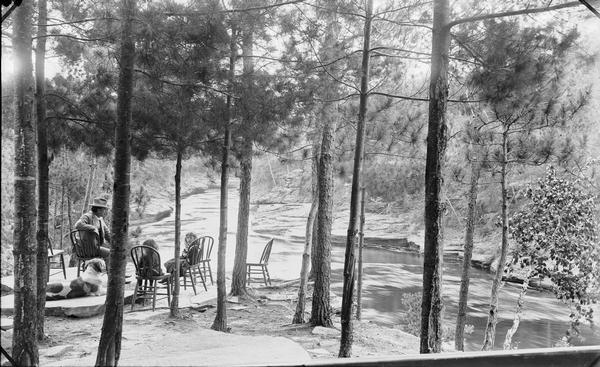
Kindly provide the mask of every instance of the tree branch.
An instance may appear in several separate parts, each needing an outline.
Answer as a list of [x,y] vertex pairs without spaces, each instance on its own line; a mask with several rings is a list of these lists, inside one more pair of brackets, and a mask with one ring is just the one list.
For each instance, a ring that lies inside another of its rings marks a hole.
[[599,18],[600,18],[600,13],[585,0],[578,0],[583,4],[594,14]]
[[294,4],[301,3],[305,2],[307,0],[292,0],[279,3],[269,5],[250,7],[242,9],[236,9],[213,11],[209,12],[197,11],[193,11],[181,13],[174,13],[172,12],[162,13],[166,16],[177,16],[200,15],[223,14],[238,13],[254,11],[261,10],[265,10],[275,8],[282,6]]
[[488,14],[477,16],[464,18],[455,20],[448,23],[446,27],[449,29],[456,25],[470,22],[474,22],[488,19],[492,19],[511,16],[520,15],[539,13],[557,10],[565,8],[574,7],[582,4],[578,1],[570,2],[558,5],[539,8],[535,8],[523,9],[498,13]]

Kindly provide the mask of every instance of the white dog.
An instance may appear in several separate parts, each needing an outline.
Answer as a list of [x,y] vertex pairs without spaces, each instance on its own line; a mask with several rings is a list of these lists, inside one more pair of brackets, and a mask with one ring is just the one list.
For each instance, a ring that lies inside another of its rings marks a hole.
[[49,301],[61,299],[66,299],[89,296],[100,296],[106,294],[107,281],[106,266],[104,260],[97,258],[88,261],[86,265],[84,273],[79,277],[71,281],[48,283],[46,291],[46,300]]

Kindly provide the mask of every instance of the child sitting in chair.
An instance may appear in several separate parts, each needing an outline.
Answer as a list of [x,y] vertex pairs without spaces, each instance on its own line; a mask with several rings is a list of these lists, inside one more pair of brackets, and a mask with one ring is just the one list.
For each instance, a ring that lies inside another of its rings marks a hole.
[[[184,244],[184,248],[181,254],[180,259],[180,265],[179,272],[180,276],[183,275],[190,265],[187,259],[187,254],[191,245],[195,242],[198,237],[195,233],[189,232],[185,235]],[[167,261],[164,265],[168,273],[174,274],[175,268],[175,260],[174,258]]]

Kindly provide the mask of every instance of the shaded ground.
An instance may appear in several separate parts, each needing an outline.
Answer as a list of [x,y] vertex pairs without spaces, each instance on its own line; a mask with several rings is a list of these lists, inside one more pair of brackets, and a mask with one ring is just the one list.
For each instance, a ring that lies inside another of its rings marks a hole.
[[[121,365],[164,365],[168,364],[213,365],[275,362],[298,361],[311,358],[336,358],[339,350],[339,316],[333,316],[336,329],[314,328],[307,325],[294,325],[290,323],[296,304],[297,283],[281,288],[275,287],[253,289],[253,298],[243,299],[231,298],[227,305],[228,325],[231,329],[229,334],[215,332],[210,329],[215,316],[214,300],[201,307],[181,308],[181,319],[172,319],[164,301],[155,312],[148,310],[130,312],[129,306],[125,306]],[[47,342],[40,345],[40,365],[46,366],[57,365],[88,365],[94,361],[102,324],[102,316],[80,319],[74,318],[46,317]],[[355,322],[354,357],[412,354],[418,352],[418,339],[397,329],[384,327],[367,322]],[[3,332],[2,346],[5,346],[7,333]],[[310,298],[307,305],[310,311]]]

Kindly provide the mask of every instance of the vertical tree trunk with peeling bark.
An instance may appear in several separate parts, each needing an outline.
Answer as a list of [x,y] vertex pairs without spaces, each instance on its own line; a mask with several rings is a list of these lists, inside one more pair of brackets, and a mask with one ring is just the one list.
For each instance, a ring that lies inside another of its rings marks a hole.
[[175,234],[174,251],[175,267],[172,276],[173,281],[172,296],[170,307],[170,316],[176,318],[180,316],[179,304],[180,284],[180,268],[181,260],[180,256],[181,232],[181,182],[182,160],[182,154],[179,150],[176,157],[175,186]]
[[[248,132],[242,145],[242,150],[240,160],[240,195],[238,211],[238,219],[236,237],[236,245],[230,293],[234,296],[244,296],[248,293],[246,289],[248,238],[250,208],[253,150],[253,142]],[[252,89],[252,80],[254,71],[253,48],[253,33],[252,26],[248,26],[243,32],[242,36],[243,74],[247,81],[246,86]],[[246,111],[243,117],[245,125],[250,126],[253,116],[248,115],[249,111]]]
[[473,245],[475,213],[478,193],[478,185],[481,169],[481,163],[475,159],[471,165],[471,176],[465,234],[465,240],[463,252],[463,262],[461,278],[461,283],[459,293],[459,298],[455,336],[455,348],[460,351],[464,351],[464,330],[466,322],[468,294],[469,288],[471,262],[473,249]]
[[45,64],[47,23],[47,0],[38,0],[38,35],[35,53],[36,65],[35,69],[37,134],[38,146],[38,200],[37,257],[37,340],[43,340],[45,336],[44,328],[46,287],[48,280],[48,264],[49,212],[49,164],[47,142],[45,81]]
[[119,61],[121,67],[118,86],[117,125],[115,131],[114,191],[113,191],[111,227],[112,231],[110,261],[110,268],[108,272],[108,287],[105,304],[105,311],[96,361],[96,366],[117,366],[120,358],[123,318],[125,272],[126,260],[126,247],[128,240],[129,221],[130,177],[131,154],[129,126],[131,121],[133,86],[133,72],[135,52],[135,45],[132,30],[136,7],[136,0],[123,0],[121,4],[122,23],[121,46]]
[[431,71],[429,89],[429,107],[425,183],[425,226],[423,287],[421,314],[420,353],[441,352],[442,338],[442,313],[443,309],[442,296],[443,226],[443,205],[442,200],[443,178],[443,164],[446,147],[447,131],[446,113],[448,93],[448,63],[449,41],[449,0],[434,0],[434,11]]
[[236,246],[230,294],[234,296],[244,296],[247,294],[246,285],[247,269],[246,269],[248,245],[249,217],[250,209],[251,187],[252,157],[253,154],[252,141],[245,140],[243,144],[243,150],[240,162],[240,195],[238,211],[238,223],[236,237]]
[[523,307],[524,302],[524,298],[528,289],[529,282],[531,278],[532,270],[528,269],[524,278],[517,302],[517,306],[516,308],[512,326],[507,332],[503,346],[503,350],[510,350],[512,343],[512,338],[517,331],[520,323],[521,312]]
[[15,193],[14,228],[13,233],[14,243],[13,247],[14,261],[14,308],[12,348],[13,357],[18,365],[39,365],[38,347],[36,342],[37,300],[37,287],[36,256],[37,252],[36,231],[36,152],[34,110],[34,87],[32,77],[33,70],[32,61],[32,35],[33,1],[24,1],[15,11],[13,29],[13,44],[15,59],[20,63],[15,75],[16,87],[15,155],[15,176],[14,187]]
[[350,357],[353,343],[353,301],[355,281],[355,253],[359,219],[359,211],[361,180],[365,135],[365,119],[367,108],[369,86],[370,37],[371,29],[373,0],[367,0],[364,29],[364,37],[362,53],[361,78],[361,86],[354,159],[350,204],[350,215],[346,243],[344,269],[344,275],[341,316],[341,336],[339,357]]
[[333,324],[331,317],[330,294],[331,256],[331,235],[333,200],[333,168],[332,145],[334,139],[335,123],[333,119],[335,112],[326,110],[332,109],[331,105],[325,107],[325,111],[320,115],[325,118],[324,124],[321,147],[319,167],[318,182],[319,201],[317,214],[318,228],[317,236],[318,240],[313,256],[315,257],[315,267],[313,270],[315,279],[314,285],[310,323],[315,326],[331,327]]
[[[228,331],[227,323],[226,302],[226,290],[225,267],[227,239],[227,216],[228,198],[229,158],[229,154],[231,142],[231,133],[230,126],[232,103],[232,98],[230,93],[227,97],[227,102],[225,114],[225,129],[222,153],[221,180],[220,215],[219,238],[217,261],[217,304],[216,315],[211,328],[215,330],[224,332]],[[232,21],[231,32],[229,70],[229,92],[232,93],[237,49],[237,30],[236,26]]]
[[500,257],[497,266],[492,285],[489,310],[488,318],[484,335],[484,340],[482,350],[492,350],[494,346],[496,327],[498,319],[498,294],[500,289],[508,248],[508,220],[507,197],[507,169],[508,141],[509,127],[505,125],[502,137],[502,150],[501,173],[501,191],[502,205],[501,209],[502,223],[502,239]]
[[317,181],[318,153],[319,149],[317,144],[313,144],[312,171],[312,191],[312,201],[307,220],[305,235],[305,245],[302,258],[302,262],[300,276],[300,281],[297,306],[292,321],[293,324],[299,324],[304,323],[304,319],[308,276],[308,269],[310,265],[313,236],[313,231],[315,219],[318,208],[318,188]]
[[356,310],[356,319],[361,321],[362,305],[362,298],[363,276],[363,257],[364,235],[365,213],[365,203],[366,191],[364,187],[362,187],[361,190],[360,218],[359,236],[358,245],[357,285]]

